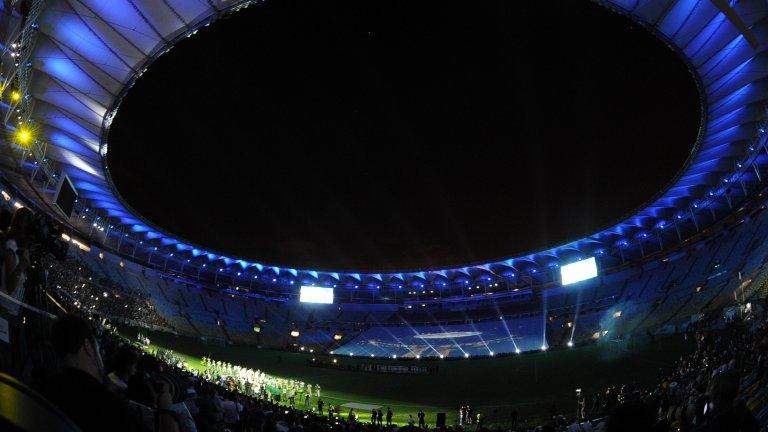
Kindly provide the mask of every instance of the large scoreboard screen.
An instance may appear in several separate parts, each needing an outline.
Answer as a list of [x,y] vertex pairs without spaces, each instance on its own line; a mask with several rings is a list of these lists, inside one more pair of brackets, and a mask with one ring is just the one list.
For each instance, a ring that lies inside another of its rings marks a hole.
[[334,293],[333,288],[329,288],[310,286],[300,286],[300,302],[309,303],[332,304],[334,300]]
[[561,281],[562,285],[567,285],[593,278],[598,276],[598,272],[595,258],[592,257],[566,265],[561,266]]

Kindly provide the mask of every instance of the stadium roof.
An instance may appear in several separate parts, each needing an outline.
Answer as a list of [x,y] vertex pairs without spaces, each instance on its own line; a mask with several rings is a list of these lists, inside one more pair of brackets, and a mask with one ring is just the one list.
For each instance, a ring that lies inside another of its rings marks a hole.
[[[32,23],[35,47],[29,53],[29,74],[18,74],[28,81],[27,95],[19,102],[29,113],[47,147],[45,158],[53,160],[69,176],[80,193],[81,205],[100,217],[93,222],[108,225],[104,235],[135,240],[137,244],[155,254],[226,272],[266,272],[295,279],[349,281],[353,283],[405,283],[439,278],[450,280],[536,272],[591,255],[624,260],[626,255],[646,254],[679,242],[726,214],[760,182],[767,159],[764,143],[765,100],[768,96],[767,66],[765,52],[768,35],[768,5],[762,0],[733,1],[717,0],[621,0],[597,2],[629,17],[660,37],[687,62],[700,89],[702,101],[702,127],[686,165],[667,187],[635,213],[591,235],[572,242],[522,256],[456,268],[380,274],[337,273],[279,267],[271,264],[252,262],[203,248],[170,234],[141,217],[124,202],[112,184],[106,162],[108,129],[124,95],[154,60],[172,48],[175,43],[222,16],[259,2],[228,0],[111,0],[49,0]],[[29,192],[29,183],[11,174],[18,187]],[[13,102],[3,107],[10,113],[18,106]],[[36,195],[41,204],[51,199],[44,194]],[[89,225],[79,227],[87,232]]]

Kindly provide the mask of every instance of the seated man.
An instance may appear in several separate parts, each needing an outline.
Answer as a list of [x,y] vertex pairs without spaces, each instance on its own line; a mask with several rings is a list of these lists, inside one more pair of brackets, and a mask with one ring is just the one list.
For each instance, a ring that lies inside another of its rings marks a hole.
[[115,370],[107,375],[106,383],[112,386],[113,390],[119,393],[125,393],[128,388],[128,383],[133,375],[135,375],[139,356],[131,346],[127,345],[121,345],[113,355],[112,363]]
[[[143,431],[141,421],[134,413],[127,400],[114,393],[107,390],[104,380],[104,368],[98,343],[90,325],[86,320],[74,315],[65,315],[54,323],[51,336],[53,346],[63,365],[63,370],[52,379],[44,393],[50,401],[59,407],[83,432],[98,431]],[[157,432],[177,432],[177,426],[168,409],[171,404],[171,396],[167,392],[160,395],[157,401],[159,411]]]

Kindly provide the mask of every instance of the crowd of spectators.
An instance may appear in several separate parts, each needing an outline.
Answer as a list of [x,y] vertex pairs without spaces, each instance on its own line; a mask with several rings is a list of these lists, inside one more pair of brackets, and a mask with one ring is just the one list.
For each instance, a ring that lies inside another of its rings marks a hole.
[[[281,405],[268,399],[228,390],[220,380],[206,379],[200,374],[182,367],[183,361],[167,352],[152,355],[94,322],[75,315],[67,315],[55,321],[52,333],[52,342],[62,362],[61,371],[49,380],[41,392],[67,414],[84,432],[108,430],[113,431],[147,431],[170,432],[221,431],[299,432],[307,428],[313,431],[360,431],[378,428],[359,421],[353,410],[349,414],[336,410],[328,410],[325,416],[312,410],[303,410]],[[380,428],[395,429],[394,424]]]
[[[295,408],[256,394],[249,396],[221,385],[224,381],[203,376],[200,372],[188,369],[181,360],[169,352],[151,354],[142,349],[140,342],[130,342],[101,326],[97,320],[88,320],[75,315],[66,315],[56,321],[50,339],[64,367],[42,391],[86,432],[100,430],[176,432],[216,431],[249,432],[377,432],[418,430],[414,424],[395,425],[360,418],[353,411],[329,410],[321,415],[317,410]],[[732,323],[725,330],[696,332],[696,350],[681,358],[670,371],[660,374],[656,385],[648,387],[626,385],[611,387],[595,396],[589,409],[584,405],[571,416],[562,415],[553,407],[551,421],[533,426],[516,419],[514,424],[483,424],[482,416],[472,416],[474,423],[447,427],[448,431],[478,430],[533,431],[693,431],[697,432],[726,431],[756,432],[760,430],[757,420],[740,395],[746,383],[764,383],[766,378],[768,336],[766,320],[751,319]]]
[[[586,401],[577,405],[576,414],[568,419],[553,408],[551,421],[542,429],[549,430],[583,431],[586,423],[590,429],[593,424],[584,419],[603,419],[594,423],[597,430],[680,431],[711,432],[724,431],[758,432],[768,416],[765,391],[768,380],[766,369],[768,365],[768,320],[751,315],[742,320],[731,320],[726,328],[711,332],[699,325],[692,335],[697,343],[694,352],[680,358],[669,371],[660,371],[656,384],[650,387],[626,384],[611,386],[595,394],[588,410]],[[760,391],[749,408],[746,401],[753,395],[745,392],[749,388]]]
[[61,260],[52,260],[48,265],[48,286],[53,287],[68,306],[100,315],[115,320],[125,319],[133,322],[169,328],[169,323],[157,310],[146,293],[136,289],[127,288],[115,283],[109,278],[93,271],[85,265],[73,259]]

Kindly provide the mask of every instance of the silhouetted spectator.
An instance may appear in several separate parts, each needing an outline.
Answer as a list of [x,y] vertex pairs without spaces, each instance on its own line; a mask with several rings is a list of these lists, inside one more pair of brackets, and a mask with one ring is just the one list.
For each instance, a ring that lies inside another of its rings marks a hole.
[[[66,414],[85,432],[96,431],[142,431],[141,423],[126,400],[114,393],[107,390],[103,381],[104,369],[98,343],[88,322],[82,318],[72,315],[67,315],[58,319],[53,325],[51,338],[53,346],[63,365],[63,370],[49,382],[45,395]],[[171,405],[168,399],[166,409]]]

